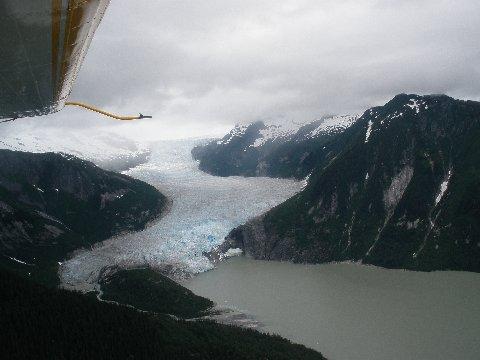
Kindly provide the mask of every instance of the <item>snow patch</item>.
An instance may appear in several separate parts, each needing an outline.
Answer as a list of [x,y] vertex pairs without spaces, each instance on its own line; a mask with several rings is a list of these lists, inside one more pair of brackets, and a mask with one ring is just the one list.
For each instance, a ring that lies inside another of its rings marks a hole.
[[283,127],[280,125],[267,125],[265,128],[260,130],[260,137],[255,140],[255,142],[250,146],[256,147],[260,147],[270,141],[273,141],[279,138],[285,138],[292,135],[292,129]]
[[230,248],[223,254],[222,254],[220,258],[222,259],[231,258],[229,257],[239,256],[243,254],[243,250],[239,248]]
[[305,138],[314,138],[326,134],[335,133],[343,131],[351,126],[359,117],[359,115],[338,115],[340,116],[335,116],[324,119],[322,123],[316,128],[309,133]]
[[384,193],[384,202],[386,209],[390,212],[395,208],[402,197],[411,180],[413,176],[414,170],[412,166],[406,165],[397,175],[393,177],[390,185],[388,189]]
[[217,145],[226,145],[230,143],[235,137],[239,137],[245,134],[246,131],[248,127],[248,125],[236,125],[230,132],[229,134],[222,139],[218,141],[217,140]]
[[408,103],[405,106],[410,108],[415,111],[416,114],[419,114],[422,106],[426,109],[428,109],[428,105],[427,107],[426,104],[423,100],[411,99],[410,99]]
[[310,123],[311,122],[296,122],[292,120],[287,121],[276,122],[265,124],[265,128],[260,130],[260,135],[251,146],[254,147],[260,147],[269,142],[274,141],[278,139],[286,139],[296,134],[300,128]]
[[53,221],[61,225],[65,228],[69,230],[72,230],[63,223],[59,220],[45,213],[40,211],[36,211],[37,214],[45,218],[46,219]]
[[381,121],[383,125],[384,120],[391,120],[402,117],[405,114],[402,112],[396,111],[392,114],[387,115],[385,119]]
[[305,177],[305,180],[304,178],[302,182],[302,186],[301,188],[302,190],[306,188],[308,186],[309,180],[312,174],[311,172],[310,174]]
[[444,181],[441,183],[440,188],[435,200],[435,205],[436,207],[443,197],[448,187],[449,181],[451,177],[452,173],[452,172],[450,169]]
[[30,264],[21,260],[18,259],[14,257],[7,256],[7,258],[11,259],[11,260],[24,265],[30,266],[34,266],[34,264]]
[[369,119],[367,130],[366,132],[365,143],[368,143],[372,130],[373,122],[370,120]]

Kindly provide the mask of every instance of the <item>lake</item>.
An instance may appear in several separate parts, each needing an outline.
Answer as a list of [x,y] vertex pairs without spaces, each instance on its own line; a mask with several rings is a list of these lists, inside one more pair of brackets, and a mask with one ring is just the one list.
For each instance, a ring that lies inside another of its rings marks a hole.
[[480,274],[463,272],[437,272],[427,273],[387,269],[350,263],[307,265],[252,260],[245,257],[237,257],[220,264],[216,269],[199,275],[183,284],[197,294],[211,299],[222,307],[227,307],[248,315],[262,324],[261,330],[277,334],[320,351],[329,359],[367,360],[382,359],[446,359],[480,359]]

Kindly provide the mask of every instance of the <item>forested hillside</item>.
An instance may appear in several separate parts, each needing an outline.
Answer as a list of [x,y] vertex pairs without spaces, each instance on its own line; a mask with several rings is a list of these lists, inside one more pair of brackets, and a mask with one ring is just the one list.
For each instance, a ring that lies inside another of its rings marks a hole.
[[66,154],[52,153],[35,154],[8,150],[0,150],[0,265],[42,282],[54,285],[58,280],[56,275],[58,263],[64,260],[68,253],[81,247],[89,247],[94,243],[125,231],[141,230],[147,223],[160,215],[166,204],[166,198],[152,186],[127,176],[103,170],[91,163]]
[[301,345],[295,345],[277,336],[270,336],[251,330],[217,324],[212,322],[191,322],[175,320],[166,315],[141,313],[133,309],[100,302],[91,297],[62,290],[48,289],[7,272],[0,271],[0,317],[2,321],[2,329],[0,337],[2,341],[2,357],[8,359],[180,359],[324,359],[320,354]]
[[383,106],[370,109],[350,128],[338,137],[344,147],[329,164],[319,163],[310,178],[308,186],[302,192],[260,217],[232,231],[221,250],[236,246],[258,259],[272,259],[314,263],[349,260],[388,267],[427,270],[447,269],[480,271],[480,102],[454,100],[446,96],[422,96],[401,94]]

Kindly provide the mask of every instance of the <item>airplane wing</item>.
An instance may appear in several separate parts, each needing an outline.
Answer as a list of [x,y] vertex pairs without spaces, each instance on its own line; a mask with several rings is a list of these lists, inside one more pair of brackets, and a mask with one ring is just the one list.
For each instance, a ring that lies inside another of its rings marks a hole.
[[16,118],[49,114],[63,108],[95,32],[109,4],[109,0],[0,0],[0,119]]

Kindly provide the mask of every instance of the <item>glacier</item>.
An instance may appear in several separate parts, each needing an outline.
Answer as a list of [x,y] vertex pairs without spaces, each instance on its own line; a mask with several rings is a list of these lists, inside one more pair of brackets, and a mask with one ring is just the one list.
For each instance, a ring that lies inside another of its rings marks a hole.
[[193,160],[190,153],[192,148],[203,140],[175,140],[150,144],[151,154],[148,162],[129,170],[124,173],[154,185],[171,200],[171,207],[165,215],[145,230],[111,238],[89,249],[78,250],[72,257],[61,265],[59,270],[62,287],[85,291],[95,290],[97,279],[106,269],[114,267],[128,268],[146,266],[169,272],[172,276],[185,277],[212,269],[213,265],[204,254],[223,242],[226,235],[235,227],[279,204],[301,190],[304,183],[299,181],[269,178],[217,177],[201,172],[198,168],[198,163]]

